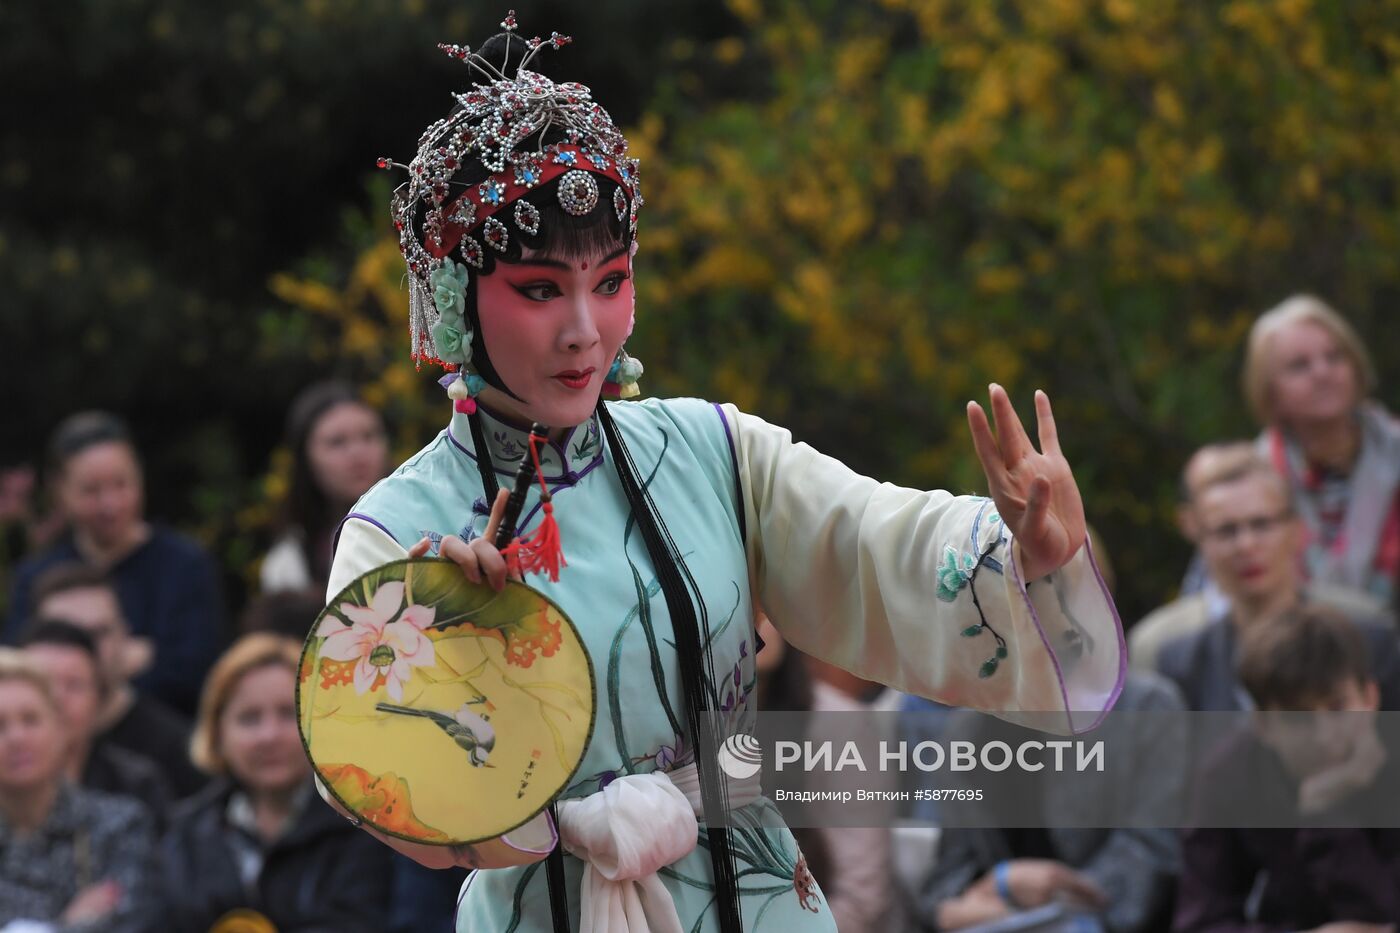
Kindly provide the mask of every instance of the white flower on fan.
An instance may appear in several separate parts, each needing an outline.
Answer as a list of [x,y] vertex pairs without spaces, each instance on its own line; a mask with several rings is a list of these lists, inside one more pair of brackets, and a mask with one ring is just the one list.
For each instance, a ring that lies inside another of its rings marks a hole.
[[394,700],[402,700],[404,683],[411,677],[413,666],[431,666],[435,660],[433,643],[423,632],[434,620],[436,608],[411,604],[401,611],[405,588],[403,582],[382,583],[366,607],[342,603],[339,611],[353,623],[348,627],[335,617],[327,616],[317,630],[317,635],[327,637],[322,649],[323,656],[342,662],[355,661],[354,683],[357,693],[364,694],[383,674],[388,693]]

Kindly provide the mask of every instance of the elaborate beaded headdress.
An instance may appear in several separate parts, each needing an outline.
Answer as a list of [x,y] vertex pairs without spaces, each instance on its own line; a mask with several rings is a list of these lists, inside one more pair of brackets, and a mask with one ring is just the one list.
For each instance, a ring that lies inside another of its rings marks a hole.
[[[522,196],[558,178],[557,195],[561,209],[573,216],[585,216],[596,207],[601,193],[595,176],[605,176],[617,184],[609,207],[634,236],[641,199],[637,159],[629,158],[627,141],[585,86],[571,82],[557,83],[527,67],[542,48],[559,49],[573,40],[556,32],[547,39],[529,38],[514,76],[507,76],[508,60],[497,65],[465,46],[442,44],[438,47],[487,79],[454,96],[459,106],[450,115],[430,125],[420,139],[417,154],[407,166],[380,157],[379,168],[406,168],[410,178],[393,193],[392,212],[409,274],[411,349],[414,361],[438,363],[455,372],[470,363],[472,334],[462,315],[469,276],[483,267],[487,249],[504,253],[514,229],[533,236],[540,232],[540,210]],[[474,158],[493,173],[483,181],[468,185],[452,180],[461,167]],[[614,380],[635,383],[635,362],[624,355]],[[518,28],[513,10],[500,25],[510,35]],[[468,392],[452,384],[450,393],[461,400]],[[559,142],[544,143],[550,134]]]

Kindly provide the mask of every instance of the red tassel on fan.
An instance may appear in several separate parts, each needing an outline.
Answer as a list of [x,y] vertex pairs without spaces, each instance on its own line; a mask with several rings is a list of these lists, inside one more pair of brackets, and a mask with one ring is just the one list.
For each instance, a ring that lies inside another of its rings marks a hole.
[[567,565],[562,550],[558,526],[553,514],[553,507],[547,492],[542,495],[544,517],[538,529],[528,536],[517,537],[502,553],[512,571],[521,575],[528,573],[545,573],[553,583],[558,581],[560,568]]
[[552,498],[542,474],[536,437],[531,434],[528,446],[542,490],[541,496],[544,518],[535,532],[527,536],[518,536],[501,552],[511,573],[522,576],[527,573],[546,573],[552,582],[558,582],[560,568],[568,565],[563,555],[559,529],[553,514]]

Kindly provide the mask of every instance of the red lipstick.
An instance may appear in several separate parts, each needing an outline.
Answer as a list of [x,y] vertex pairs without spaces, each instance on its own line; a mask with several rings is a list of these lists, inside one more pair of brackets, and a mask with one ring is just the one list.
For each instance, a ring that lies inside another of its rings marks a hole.
[[595,369],[591,367],[583,371],[571,370],[558,372],[552,377],[567,387],[575,390],[586,388]]

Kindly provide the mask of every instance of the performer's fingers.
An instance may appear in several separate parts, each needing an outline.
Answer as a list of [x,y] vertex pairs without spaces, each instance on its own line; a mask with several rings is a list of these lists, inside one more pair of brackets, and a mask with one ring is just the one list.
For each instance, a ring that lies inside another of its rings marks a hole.
[[998,384],[993,383],[989,388],[991,404],[995,422],[998,445],[1005,465],[1009,468],[1034,450],[1006,391]]
[[497,548],[486,539],[478,539],[473,544],[481,569],[491,586],[498,591],[503,590],[507,577],[507,567],[505,559]]
[[1043,533],[1047,517],[1051,485],[1049,479],[1042,474],[1038,474],[1032,479],[1025,511],[1019,531],[1022,541],[1038,539]]
[[1057,428],[1048,395],[1042,390],[1038,389],[1035,394],[1035,402],[1041,451],[1045,455],[1059,455],[1061,452],[1058,440]]
[[439,555],[456,562],[470,582],[478,584],[482,582],[481,571],[478,557],[474,549],[455,535],[451,535],[444,538],[439,547]]
[[430,548],[431,542],[429,538],[425,537],[416,542],[409,550],[407,555],[411,558],[416,558],[424,556]]
[[509,497],[509,491],[502,487],[497,493],[488,521],[486,529],[483,535],[485,540],[494,544],[498,530],[504,514],[506,503]]
[[1001,488],[1005,470],[997,444],[992,432],[985,412],[976,401],[969,401],[967,407],[967,417],[975,451],[992,488],[997,489]]

